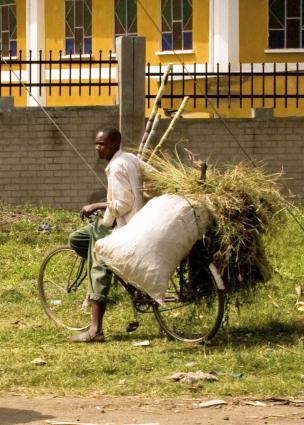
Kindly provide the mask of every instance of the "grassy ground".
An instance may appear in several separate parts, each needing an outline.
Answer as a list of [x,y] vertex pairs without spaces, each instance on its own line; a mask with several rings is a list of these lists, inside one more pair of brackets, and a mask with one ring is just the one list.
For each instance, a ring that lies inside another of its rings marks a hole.
[[[304,393],[303,360],[304,336],[304,312],[297,309],[295,287],[300,285],[304,290],[304,254],[302,248],[303,234],[296,223],[291,219],[277,232],[274,239],[268,243],[268,249],[275,267],[276,273],[272,281],[246,300],[231,300],[225,324],[211,344],[204,346],[187,345],[166,340],[160,333],[152,315],[146,315],[140,328],[133,334],[125,333],[124,307],[121,307],[121,317],[114,324],[110,314],[105,318],[108,324],[106,331],[108,343],[97,345],[73,345],[67,341],[68,331],[54,326],[46,317],[40,306],[37,294],[37,276],[40,262],[48,250],[66,242],[68,233],[82,224],[76,215],[62,211],[52,211],[45,208],[15,207],[0,204],[0,268],[1,272],[0,303],[0,391],[33,394],[44,393],[90,395],[97,394],[167,396],[186,394],[193,396],[209,395],[224,396],[252,395],[259,396],[298,396]],[[242,372],[242,377],[221,376],[218,382],[187,385],[168,381],[166,377],[178,371],[198,371]],[[44,233],[37,230],[38,226],[43,223],[52,224],[52,232]],[[150,347],[134,347],[133,342],[150,339]],[[36,358],[41,358],[47,362],[45,366],[35,366],[30,362]],[[304,224],[303,214],[297,213],[299,219]]]

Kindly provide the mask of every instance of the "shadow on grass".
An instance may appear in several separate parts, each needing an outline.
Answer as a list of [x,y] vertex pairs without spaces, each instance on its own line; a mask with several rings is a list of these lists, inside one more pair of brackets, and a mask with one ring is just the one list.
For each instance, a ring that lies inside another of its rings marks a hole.
[[24,424],[36,421],[45,421],[54,417],[49,415],[44,415],[39,412],[31,410],[26,410],[7,408],[0,408],[0,421],[1,425],[7,425]]
[[172,347],[174,351],[178,350],[189,353],[193,352],[197,352],[198,348],[204,351],[206,347],[210,350],[215,351],[224,351],[229,345],[229,348],[248,347],[258,346],[262,348],[264,346],[268,348],[271,344],[272,346],[281,345],[291,345],[297,342],[299,338],[304,336],[304,323],[299,321],[288,323],[277,321],[271,321],[260,326],[242,327],[230,327],[225,329],[221,329],[213,339],[205,344],[191,345],[181,344],[180,348]]
[[275,344],[292,344],[297,342],[298,338],[304,335],[304,322],[299,320],[289,323],[273,320],[259,326],[233,327],[229,327],[221,333],[219,340],[225,341],[229,340],[230,345],[235,346],[241,345],[244,346],[261,345],[270,343]]
[[[300,321],[289,323],[278,321],[271,321],[259,326],[237,327],[233,326],[220,330],[216,336],[209,342],[206,345],[211,348],[219,350],[227,348],[227,345],[232,348],[237,346],[248,347],[258,345],[260,346],[272,344],[272,345],[281,344],[291,344],[296,343],[299,337],[304,336],[304,322]],[[109,335],[108,341],[128,341],[132,342],[140,340],[148,340],[151,342],[165,339],[175,341],[160,332],[150,333],[139,329],[140,330],[130,333],[125,332]],[[187,344],[180,342],[181,350],[196,350],[202,344]]]
[[[226,326],[220,329],[215,337],[209,342],[205,345],[214,350],[224,350],[228,346],[232,348],[242,347],[261,346],[277,345],[292,344],[296,343],[300,337],[304,337],[304,322],[299,319],[287,323],[286,321],[274,320],[259,325],[245,326]],[[145,326],[139,328],[134,332],[127,332],[123,329],[117,332],[109,330],[105,332],[107,342],[129,342],[131,343],[143,340],[148,340],[156,345],[160,341],[171,341],[175,343],[171,350],[191,351],[195,351],[200,347],[205,347],[201,344],[187,344],[175,341],[166,336],[162,331],[156,328],[149,330]],[[47,341],[56,339],[65,342],[68,340],[68,336],[77,333],[72,331],[63,331],[62,328],[49,328],[50,333],[48,336],[44,327],[40,327],[35,330],[36,339],[38,333],[43,341]]]

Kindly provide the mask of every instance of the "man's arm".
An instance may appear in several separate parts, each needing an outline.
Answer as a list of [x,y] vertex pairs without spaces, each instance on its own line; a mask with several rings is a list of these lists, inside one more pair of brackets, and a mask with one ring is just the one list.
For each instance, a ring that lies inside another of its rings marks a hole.
[[104,222],[106,226],[111,226],[116,219],[123,216],[129,212],[133,207],[135,199],[129,179],[128,171],[122,167],[117,169],[111,176],[111,195],[112,200],[107,204],[107,208],[104,215]]
[[100,203],[95,203],[83,206],[80,212],[81,218],[88,217],[89,217],[97,210],[105,210],[107,207],[107,203],[105,202],[98,202]]

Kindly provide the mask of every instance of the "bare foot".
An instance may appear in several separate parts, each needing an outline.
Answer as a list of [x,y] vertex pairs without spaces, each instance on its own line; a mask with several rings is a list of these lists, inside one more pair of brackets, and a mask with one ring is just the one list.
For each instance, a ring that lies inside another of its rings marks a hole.
[[95,342],[105,342],[105,338],[103,332],[93,333],[93,332],[89,330],[79,334],[73,335],[68,338],[71,342],[80,342],[84,343]]

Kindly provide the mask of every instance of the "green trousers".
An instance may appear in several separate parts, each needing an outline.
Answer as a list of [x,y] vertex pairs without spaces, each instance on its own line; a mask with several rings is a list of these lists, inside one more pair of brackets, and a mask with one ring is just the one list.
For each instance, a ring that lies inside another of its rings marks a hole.
[[96,241],[110,234],[113,230],[111,229],[99,224],[97,219],[96,221],[70,234],[69,239],[69,243],[72,249],[80,256],[87,259],[87,263],[89,280],[88,295],[90,300],[92,300],[104,303],[107,301],[107,297],[109,292],[112,279],[112,273],[105,265],[97,262],[93,251]]

